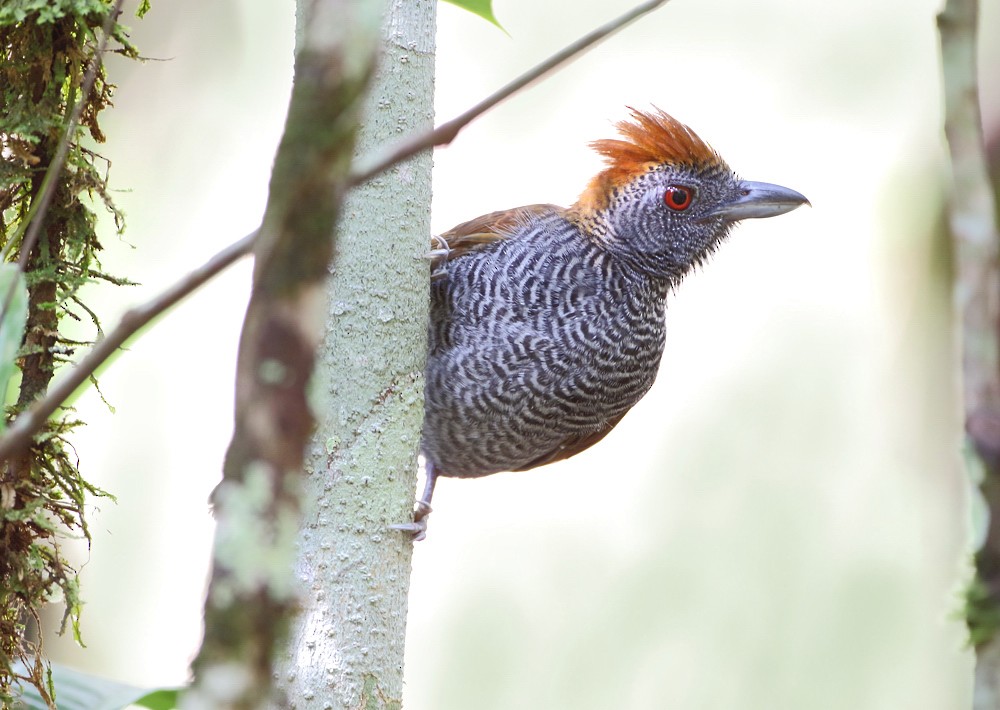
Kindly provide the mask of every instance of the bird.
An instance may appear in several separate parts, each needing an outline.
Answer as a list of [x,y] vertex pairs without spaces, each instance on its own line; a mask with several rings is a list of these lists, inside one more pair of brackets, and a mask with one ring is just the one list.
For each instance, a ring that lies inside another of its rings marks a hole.
[[476,478],[504,471],[525,471],[573,456],[602,440],[653,385],[666,343],[666,302],[671,291],[718,248],[739,220],[778,216],[809,202],[801,193],[779,185],[742,180],[696,132],[660,109],[641,110],[629,107],[629,118],[616,123],[618,137],[590,143],[605,162],[571,207],[535,204],[488,213],[432,238],[430,311],[422,440],[426,485],[415,507],[413,523],[395,526],[423,539],[437,477]]

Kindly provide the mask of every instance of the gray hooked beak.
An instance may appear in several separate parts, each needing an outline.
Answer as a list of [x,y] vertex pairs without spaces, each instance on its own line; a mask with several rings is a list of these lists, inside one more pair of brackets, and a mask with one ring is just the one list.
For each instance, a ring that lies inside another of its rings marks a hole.
[[712,216],[721,216],[726,220],[732,222],[750,218],[763,218],[777,216],[791,211],[803,204],[810,204],[807,198],[798,192],[782,186],[762,182],[740,181],[740,192],[738,197],[733,201],[723,205],[714,211]]

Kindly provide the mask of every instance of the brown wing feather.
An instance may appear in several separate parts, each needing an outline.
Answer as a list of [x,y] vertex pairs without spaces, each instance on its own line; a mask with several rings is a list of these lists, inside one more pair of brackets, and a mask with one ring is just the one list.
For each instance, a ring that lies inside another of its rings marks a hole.
[[592,446],[604,438],[621,420],[626,413],[623,413],[609,422],[606,427],[592,433],[568,438],[554,450],[515,470],[523,471],[565,459],[575,455]]
[[565,209],[552,204],[534,204],[485,214],[458,225],[432,239],[432,250],[431,255],[432,271],[437,271],[445,262],[462,256],[485,246],[507,238],[521,226],[535,217],[561,212]]

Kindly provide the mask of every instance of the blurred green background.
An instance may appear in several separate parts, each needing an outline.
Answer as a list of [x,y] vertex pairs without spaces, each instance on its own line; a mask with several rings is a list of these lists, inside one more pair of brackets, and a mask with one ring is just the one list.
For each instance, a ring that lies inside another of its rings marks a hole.
[[[939,224],[948,167],[941,129],[939,52],[934,20],[939,1],[675,0],[548,80],[500,106],[436,155],[433,222],[437,232],[483,212],[539,201],[571,203],[600,163],[585,143],[611,134],[626,105],[662,107],[693,127],[746,178],[787,184],[810,197],[814,208],[740,227],[716,257],[670,298],[667,351],[656,387],[600,446],[545,470],[440,484],[430,534],[415,550],[404,702],[409,710],[575,708],[797,710],[968,708],[973,660],[955,615],[967,570],[968,494],[959,459],[961,429],[946,250]],[[200,613],[212,528],[208,505],[231,429],[233,365],[250,269],[243,263],[161,320],[100,376],[113,415],[91,391],[76,403],[89,426],[75,439],[85,473],[120,499],[92,511],[93,548],[82,548],[85,651],[65,639],[47,646],[57,659],[135,684],[183,683],[200,635]],[[107,269],[143,283],[130,291],[101,289],[106,322],[256,226],[263,208],[269,168],[286,109],[292,58],[293,2],[157,0],[146,20],[133,20],[133,38],[150,62],[110,64],[120,90],[105,123],[113,180],[130,225],[125,239],[105,238]],[[631,0],[590,3],[495,0],[495,11],[511,36],[446,3],[439,7],[437,113],[448,119],[566,43],[631,6]],[[988,129],[1000,132],[1000,2],[983,3],[983,98]]]

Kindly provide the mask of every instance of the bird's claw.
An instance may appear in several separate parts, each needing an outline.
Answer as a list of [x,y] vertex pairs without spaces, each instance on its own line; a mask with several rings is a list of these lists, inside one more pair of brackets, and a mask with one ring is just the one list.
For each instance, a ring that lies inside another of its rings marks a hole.
[[423,501],[417,501],[414,510],[413,521],[406,523],[389,525],[390,529],[410,533],[413,543],[425,539],[427,527],[427,519],[432,511],[431,506]]
[[410,534],[413,542],[423,540],[426,536],[426,522],[422,521],[412,521],[414,522],[399,524],[393,524],[389,526],[390,529]]
[[448,249],[442,249],[431,249],[423,254],[423,258],[424,258],[433,262],[446,261],[452,252]]
[[451,248],[447,239],[439,235],[432,235],[431,237],[432,247],[431,254],[433,254],[446,257],[451,252]]
[[432,235],[432,242],[431,249],[425,253],[423,257],[435,264],[448,261],[451,256],[452,250],[447,240],[437,235]]

